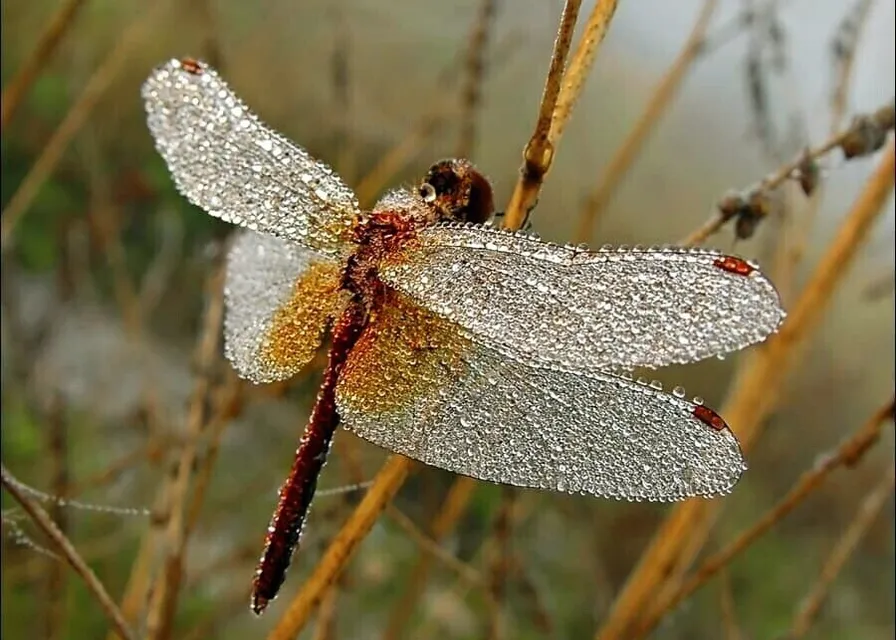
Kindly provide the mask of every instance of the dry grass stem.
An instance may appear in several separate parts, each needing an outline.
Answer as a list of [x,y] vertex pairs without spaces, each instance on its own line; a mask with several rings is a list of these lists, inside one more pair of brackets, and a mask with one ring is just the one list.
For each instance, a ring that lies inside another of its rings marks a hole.
[[70,541],[59,529],[43,508],[19,489],[19,484],[4,465],[0,464],[0,475],[2,475],[2,485],[42,531],[53,543],[68,563],[83,580],[88,590],[100,605],[113,627],[123,640],[136,640],[136,637],[129,628],[121,612],[116,606],[103,585],[83,559]]
[[147,620],[148,634],[151,639],[164,640],[171,637],[185,563],[185,551],[189,535],[186,510],[191,478],[197,455],[198,442],[207,424],[207,403],[212,390],[210,374],[218,354],[219,340],[224,311],[223,281],[225,269],[218,265],[210,278],[207,287],[208,302],[201,333],[196,348],[196,362],[199,369],[186,419],[185,440],[171,485],[167,512],[165,516],[167,520],[164,567],[157,579],[153,592],[153,598]]
[[[152,573],[160,544],[160,537],[159,528],[163,523],[151,519],[151,525],[144,534],[132,563],[120,606],[124,619],[136,625],[148,601],[152,580]],[[162,513],[168,500],[169,485],[163,483],[160,487],[154,502],[153,513],[158,514]],[[114,640],[122,638],[112,631],[106,636],[106,640]]]
[[288,606],[269,635],[267,640],[293,640],[304,627],[326,591],[337,579],[353,555],[356,548],[374,525],[379,515],[401,486],[414,463],[404,456],[393,455],[380,470],[365,496],[330,544],[315,568]]
[[599,181],[588,197],[580,218],[575,241],[581,243],[589,243],[597,220],[604,211],[650,135],[677,94],[694,62],[700,55],[706,32],[718,3],[714,0],[705,0],[690,34],[678,55],[656,86],[644,109],[626,138],[618,148],[600,177]]
[[713,554],[702,563],[681,586],[658,602],[638,625],[637,637],[643,636],[654,630],[662,618],[709,580],[729,565],[731,561],[801,504],[838,468],[855,466],[868,450],[878,441],[884,425],[893,419],[894,403],[893,399],[873,413],[872,417],[831,453],[820,457],[820,462],[802,475],[786,495],[751,526],[736,537],[721,550]]
[[212,0],[194,0],[194,9],[197,15],[201,34],[201,41],[200,50],[205,61],[219,72],[223,72],[223,56],[218,31],[216,17]]
[[119,73],[123,70],[131,55],[152,32],[156,17],[161,14],[168,2],[159,2],[136,17],[123,31],[113,48],[87,81],[84,88],[50,138],[27,174],[9,200],[0,217],[0,247],[5,253],[17,222],[27,211],[47,179],[53,172],[74,137],[87,121],[93,110]]
[[[56,498],[51,506],[49,514],[63,536],[67,537],[69,528],[68,513],[62,502],[70,493],[69,452],[68,428],[63,401],[58,393],[52,393],[47,410],[48,439],[48,450],[51,467],[51,477],[50,484],[52,495]],[[66,576],[62,563],[55,559],[47,561],[46,590],[45,637],[51,640],[64,637],[66,614]]]
[[[852,81],[855,59],[863,28],[867,21],[873,0],[858,0],[840,25],[832,46],[835,57],[835,77],[834,88],[831,99],[831,116],[830,135],[835,135],[842,127],[848,108],[848,96]],[[783,272],[784,282],[791,283],[795,273],[802,261],[808,247],[812,228],[823,199],[825,185],[821,182],[811,195],[798,224],[790,224],[791,233],[786,242],[782,242],[776,273]],[[787,193],[792,199],[794,195],[791,190]]]
[[53,56],[62,40],[73,24],[80,10],[85,4],[85,0],[64,0],[48,21],[43,32],[39,37],[32,53],[13,77],[3,89],[0,99],[0,130],[5,131],[12,117],[43,68]]
[[466,65],[465,80],[462,93],[460,115],[460,130],[455,157],[462,158],[472,158],[474,150],[476,137],[476,122],[482,97],[482,92],[486,71],[486,54],[497,10],[497,0],[481,0],[480,8],[471,34],[466,56]]
[[421,531],[406,515],[393,505],[389,505],[386,510],[387,516],[396,523],[413,542],[425,553],[456,573],[461,579],[471,587],[481,589],[485,593],[485,581],[478,570],[466,563],[460,560],[444,549],[434,540]]
[[831,47],[834,58],[835,70],[835,80],[831,98],[831,107],[832,119],[834,123],[840,122],[848,111],[848,100],[856,55],[860,43],[863,30],[873,4],[873,0],[856,0],[839,26]]
[[[811,335],[836,287],[840,282],[891,194],[894,180],[894,147],[892,140],[882,155],[881,160],[847,214],[836,236],[826,251],[780,331],[752,353],[738,373],[734,386],[721,412],[738,435],[744,450],[748,452],[777,403],[778,393],[795,361],[798,349]],[[641,619],[664,582],[692,560],[692,555],[683,556],[682,551],[689,544],[691,551],[699,549],[703,542],[695,534],[705,522],[714,518],[723,503],[693,500],[674,507],[657,531],[617,598],[596,638],[602,640],[626,637],[635,621]]]
[[355,177],[357,156],[356,140],[353,134],[352,119],[353,114],[352,91],[352,82],[350,62],[352,50],[352,42],[351,33],[342,6],[336,2],[332,7],[334,28],[333,44],[330,61],[330,82],[334,104],[336,136],[336,168],[345,181],[351,185]]
[[316,626],[314,631],[313,640],[328,640],[335,637],[338,608],[339,595],[340,591],[338,581],[337,583],[331,586],[326,592],[321,602],[318,613]]
[[239,407],[239,400],[244,386],[235,373],[229,371],[226,380],[222,386],[214,392],[214,410],[213,414],[204,430],[209,431],[208,442],[205,454],[195,473],[193,490],[186,516],[186,536],[190,536],[197,526],[207,492],[218,457],[221,443],[226,426],[231,423]]
[[744,636],[737,618],[736,605],[731,583],[730,574],[726,571],[722,571],[720,578],[720,607],[723,627],[723,640],[742,640]]
[[[753,186],[745,190],[742,195],[736,194],[725,199],[740,198],[744,207],[752,206],[749,201],[755,196],[768,193],[778,188],[789,179],[799,179],[807,166],[811,166],[820,158],[839,148],[846,159],[866,156],[882,148],[886,141],[888,133],[893,130],[896,119],[896,102],[891,101],[870,114],[855,117],[849,126],[833,135],[816,147],[807,149],[793,160],[783,165]],[[685,246],[694,246],[702,243],[740,213],[741,207],[730,204],[725,204],[718,207],[715,213],[701,227],[679,242]],[[762,211],[757,211],[757,215],[764,215]]]
[[522,597],[527,601],[527,608],[534,628],[545,637],[554,637],[554,627],[550,615],[536,586],[527,573],[524,563],[514,556],[511,560],[511,574],[515,577],[520,588]]
[[567,58],[571,44],[580,7],[582,0],[567,0],[564,7],[552,55],[534,131],[523,152],[523,164],[520,170],[519,177],[504,213],[503,223],[506,228],[517,229],[521,227],[526,217],[537,201],[542,182],[552,162],[553,148],[550,135],[553,116],[560,93]]
[[549,137],[555,151],[559,141],[571,116],[572,111],[582,93],[585,82],[592,69],[598,50],[606,35],[618,5],[618,0],[596,0],[595,5],[585,24],[581,38],[563,76],[560,91],[555,108],[552,113]]
[[[386,629],[383,635],[384,640],[393,640],[404,636],[404,630],[416,606],[417,601],[422,594],[429,574],[431,554],[422,552],[416,564],[411,571],[402,595],[393,607]],[[455,526],[466,509],[478,482],[467,476],[456,476],[438,513],[430,526],[429,538],[438,545]]]
[[498,640],[506,636],[503,606],[506,595],[508,578],[513,562],[513,556],[511,548],[512,540],[513,515],[518,495],[516,489],[510,486],[501,486],[501,503],[493,526],[492,535],[495,551],[489,566],[488,585],[492,599],[496,604],[492,616],[489,621],[489,628],[487,637],[493,640]]
[[861,502],[854,518],[835,545],[822,567],[820,574],[797,612],[789,634],[790,640],[798,640],[806,635],[820,612],[832,584],[863,538],[877,518],[893,492],[896,484],[896,465],[891,464],[881,480]]

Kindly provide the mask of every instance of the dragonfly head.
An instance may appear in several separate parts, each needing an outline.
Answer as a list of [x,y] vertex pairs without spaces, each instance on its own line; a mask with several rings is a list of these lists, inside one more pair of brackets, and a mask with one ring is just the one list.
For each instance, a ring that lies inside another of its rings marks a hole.
[[479,224],[486,222],[494,213],[494,203],[491,185],[487,178],[466,159],[446,159],[438,162],[431,166],[419,187],[419,195],[436,211],[439,221],[448,222],[469,222]]

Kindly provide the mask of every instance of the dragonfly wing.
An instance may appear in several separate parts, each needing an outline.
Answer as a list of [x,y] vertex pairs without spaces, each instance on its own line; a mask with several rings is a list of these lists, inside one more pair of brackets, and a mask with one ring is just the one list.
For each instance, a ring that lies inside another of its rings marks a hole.
[[711,251],[667,248],[587,251],[582,248],[552,245],[532,236],[485,227],[448,225],[425,228],[399,251],[388,255],[380,269],[381,279],[425,307],[458,324],[497,349],[527,361],[561,365],[570,369],[595,371],[609,367],[659,366],[689,362],[740,349],[759,341],[775,331],[784,316],[777,293],[769,281],[749,263]]
[[339,296],[340,272],[337,264],[303,247],[276,237],[248,230],[238,232],[228,255],[225,290],[225,353],[241,376],[258,383],[287,379],[297,373],[310,361],[320,344],[328,320],[338,313],[341,300]]
[[554,367],[538,367],[505,357],[492,348],[465,337],[459,327],[414,303],[400,293],[392,292],[387,306],[373,318],[350,355],[337,387],[337,406],[343,426],[377,445],[450,471],[493,482],[631,500],[673,501],[693,496],[712,496],[729,492],[746,467],[737,440],[721,419],[709,410],[655,388],[609,374],[577,373]]
[[240,100],[214,70],[201,62],[172,60],[154,70],[142,87],[149,128],[180,192],[191,202],[214,216],[236,224],[289,239],[326,254],[340,254],[345,249],[352,220],[358,211],[358,203],[353,193],[331,169],[266,126]]

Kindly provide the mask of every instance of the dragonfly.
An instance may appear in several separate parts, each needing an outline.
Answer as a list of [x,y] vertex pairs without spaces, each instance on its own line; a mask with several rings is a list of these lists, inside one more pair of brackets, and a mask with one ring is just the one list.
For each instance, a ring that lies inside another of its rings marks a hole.
[[672,501],[729,494],[747,467],[738,441],[722,417],[700,400],[634,376],[634,370],[691,362],[735,351],[761,341],[777,330],[785,315],[775,288],[752,261],[706,249],[664,247],[600,248],[552,244],[528,232],[504,230],[494,225],[494,199],[490,181],[466,159],[437,161],[415,186],[388,191],[371,210],[363,210],[351,188],[329,167],[264,124],[204,61],[176,58],[154,69],[142,87],[149,129],[179,191],[191,204],[239,227],[228,253],[225,283],[224,353],[240,376],[256,384],[285,380],[303,370],[329,335],[327,360],[318,394],[273,515],[255,576],[251,607],[259,615],[277,595],[299,541],[317,483],[338,425],[379,446],[432,466],[494,483],[625,500]]

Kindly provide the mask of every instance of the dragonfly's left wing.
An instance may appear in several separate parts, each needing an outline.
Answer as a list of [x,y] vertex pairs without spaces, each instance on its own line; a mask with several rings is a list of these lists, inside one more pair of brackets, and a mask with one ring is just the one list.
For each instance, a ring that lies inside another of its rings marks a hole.
[[170,61],[154,70],[144,84],[142,90],[149,126],[158,150],[167,164],[178,190],[192,203],[220,219],[286,239],[324,254],[344,255],[351,240],[351,224],[359,209],[355,195],[331,169],[268,127],[251,112],[212,68],[203,62],[188,59]]
[[776,290],[763,274],[748,262],[712,251],[666,248],[590,251],[577,247],[552,245],[529,235],[478,226],[443,225],[424,229],[398,252],[387,255],[380,269],[380,278],[421,305],[455,323],[495,349],[528,362],[560,365],[568,369],[592,371],[615,367],[658,367],[673,363],[685,363],[737,350],[761,340],[776,330],[784,315]]
[[225,287],[226,312],[224,325],[225,353],[240,376],[259,384],[288,379],[305,367],[320,346],[328,321],[338,314],[343,301],[339,294],[341,272],[338,264],[301,246],[276,237],[249,230],[240,230],[236,234],[228,256]]
[[493,482],[621,499],[671,501],[694,496],[708,497],[729,492],[745,468],[738,441],[722,420],[713,411],[650,385],[608,374],[571,372],[558,367],[535,367],[509,358],[465,335],[461,328],[421,307],[400,293],[388,291],[384,307],[371,320],[349,356],[337,387],[337,408],[343,426],[382,447],[450,471]]

